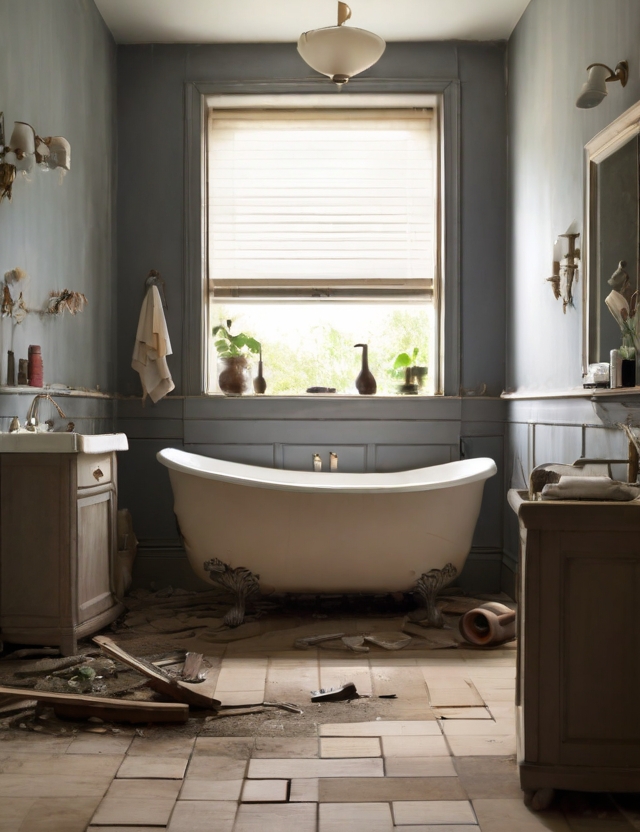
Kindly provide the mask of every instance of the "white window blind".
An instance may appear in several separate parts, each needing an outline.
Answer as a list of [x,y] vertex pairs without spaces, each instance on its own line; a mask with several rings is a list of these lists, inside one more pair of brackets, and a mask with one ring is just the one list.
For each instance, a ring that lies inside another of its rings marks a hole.
[[209,247],[210,282],[216,297],[268,297],[273,294],[312,297],[431,294],[435,269],[436,167],[434,118],[432,109],[336,110],[238,110],[210,109],[208,159]]

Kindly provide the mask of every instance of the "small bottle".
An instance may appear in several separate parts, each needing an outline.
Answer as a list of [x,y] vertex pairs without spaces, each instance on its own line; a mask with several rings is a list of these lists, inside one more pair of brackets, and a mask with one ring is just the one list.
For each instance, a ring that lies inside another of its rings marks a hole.
[[30,345],[28,352],[28,382],[29,386],[41,388],[43,387],[43,364],[41,352],[41,347],[38,345]]
[[610,350],[610,388],[617,388],[621,387],[621,379],[622,359],[619,350]]

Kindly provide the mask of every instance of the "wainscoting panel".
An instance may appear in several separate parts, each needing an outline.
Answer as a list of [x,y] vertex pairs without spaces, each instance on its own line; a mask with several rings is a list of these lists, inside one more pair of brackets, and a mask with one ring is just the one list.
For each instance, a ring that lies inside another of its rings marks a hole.
[[456,460],[459,456],[459,444],[453,445],[403,445],[397,444],[377,445],[375,451],[375,471],[380,472],[393,472],[441,464]]

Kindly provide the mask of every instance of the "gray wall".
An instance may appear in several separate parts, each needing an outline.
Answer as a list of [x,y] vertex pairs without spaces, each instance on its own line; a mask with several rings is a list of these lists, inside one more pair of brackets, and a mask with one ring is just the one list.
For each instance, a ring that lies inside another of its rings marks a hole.
[[[507,385],[511,390],[530,390],[531,399],[509,403],[507,482],[515,486],[522,485],[534,465],[549,462],[572,462],[581,455],[625,457],[627,447],[614,423],[630,418],[636,422],[640,415],[632,397],[621,393],[620,401],[604,403],[602,399],[543,399],[545,393],[581,386],[583,281],[578,284],[574,306],[563,315],[561,302],[555,300],[546,278],[550,275],[554,239],[574,221],[583,229],[583,145],[640,98],[640,64],[637,57],[640,38],[640,4],[635,0],[532,0],[512,35],[508,45],[510,181],[510,253],[507,280]],[[609,84],[609,96],[593,110],[578,110],[574,101],[587,76],[586,67],[596,61],[613,66],[624,58],[630,62],[630,80],[625,90],[618,84]],[[505,546],[506,586],[512,582],[517,554],[517,538],[514,522],[509,511]],[[616,475],[625,476],[620,467]]]
[[[27,357],[28,344],[41,344],[47,383],[106,390],[114,390],[115,300],[115,100],[116,46],[92,0],[0,0],[0,110],[4,110],[8,142],[14,120],[30,122],[41,136],[64,135],[71,143],[71,170],[61,183],[57,172],[34,172],[28,182],[20,174],[14,185],[12,202],[0,203],[0,274],[19,265],[31,275],[27,298],[30,307],[43,308],[51,290],[69,289],[84,292],[90,303],[80,315],[45,318],[30,314],[18,327],[9,320],[0,321],[0,383],[6,383],[6,350],[13,348],[17,357]],[[0,397],[0,416],[25,415],[28,397]]]
[[[139,380],[129,366],[144,278],[151,268],[159,269],[167,282],[168,320],[175,355],[168,360],[177,387],[174,395],[156,407],[142,408],[138,398],[118,402],[119,426],[130,435],[131,450],[121,461],[121,503],[130,507],[142,546],[137,568],[139,581],[188,580],[172,515],[168,478],[155,461],[155,452],[167,444],[234,460],[288,467],[306,467],[312,450],[338,450],[343,470],[394,470],[458,458],[461,452],[471,456],[490,455],[502,463],[503,427],[501,404],[494,399],[387,401],[231,400],[192,396],[182,399],[181,348],[183,341],[185,282],[199,279],[184,269],[185,83],[308,80],[313,74],[300,60],[294,45],[172,46],[125,46],[118,53],[119,175],[118,206],[118,390],[127,397],[139,396]],[[368,76],[393,81],[401,91],[403,79],[455,79],[461,84],[461,184],[460,250],[461,268],[461,387],[471,392],[485,385],[488,396],[498,396],[504,387],[504,346],[506,190],[506,135],[505,48],[503,44],[392,43]],[[502,483],[497,478],[489,489],[466,578],[478,586],[497,589],[502,555]],[[197,346],[201,333],[193,330],[188,337]]]

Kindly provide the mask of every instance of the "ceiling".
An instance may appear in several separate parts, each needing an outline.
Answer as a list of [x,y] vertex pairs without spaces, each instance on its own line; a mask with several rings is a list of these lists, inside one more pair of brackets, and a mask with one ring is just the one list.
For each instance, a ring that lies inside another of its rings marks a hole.
[[[232,0],[108,0],[94,0],[118,43],[225,43],[296,42],[301,32],[316,28],[336,25],[337,0]],[[460,40],[485,40],[508,39],[530,0],[351,0],[352,17],[348,25],[372,30],[388,41]]]

